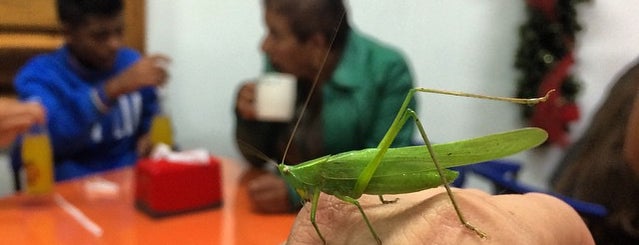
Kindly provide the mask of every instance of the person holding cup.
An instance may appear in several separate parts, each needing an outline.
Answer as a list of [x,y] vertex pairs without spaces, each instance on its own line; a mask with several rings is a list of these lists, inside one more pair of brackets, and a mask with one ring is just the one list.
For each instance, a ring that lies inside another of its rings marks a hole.
[[[256,170],[265,166],[265,160],[256,156],[262,153],[280,162],[284,157],[288,164],[295,164],[328,154],[377,146],[390,125],[409,90],[413,87],[413,78],[406,60],[399,51],[359,32],[349,24],[347,11],[342,0],[263,0],[264,18],[268,31],[262,42],[261,48],[266,57],[265,76],[286,77],[291,74],[297,82],[293,85],[283,81],[277,82],[281,88],[273,91],[290,91],[292,85],[294,93],[275,93],[269,96],[262,91],[267,79],[263,77],[242,84],[237,94],[236,105],[236,138],[240,151]],[[256,211],[263,212],[289,212],[297,209],[300,205],[299,197],[284,181],[271,171],[255,171],[249,182],[249,196]],[[264,104],[279,96],[289,96],[289,101],[294,104],[291,112],[290,120],[280,120],[261,116],[263,108],[278,109]],[[410,146],[414,127],[408,123],[400,132],[392,146]],[[306,99],[312,91],[310,102],[293,138],[290,150],[284,155],[285,148]],[[415,110],[416,103],[414,98],[409,106]],[[311,90],[314,80],[318,81],[317,88]]]

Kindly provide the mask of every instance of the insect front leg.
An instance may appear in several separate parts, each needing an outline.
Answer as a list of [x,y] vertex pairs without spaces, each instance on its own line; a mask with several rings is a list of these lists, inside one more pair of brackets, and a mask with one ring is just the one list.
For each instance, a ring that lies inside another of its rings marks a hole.
[[487,234],[483,232],[468,222],[467,222],[460,209],[454,197],[453,193],[443,172],[438,161],[429,139],[425,131],[421,122],[414,111],[410,109],[407,109],[407,115],[413,118],[422,138],[423,138],[425,144],[429,154],[437,170],[442,182],[445,189],[449,197],[457,215],[461,223],[467,228],[475,232],[478,236],[482,238],[486,238]]
[[311,201],[311,203],[310,220],[316,232],[324,244],[326,244],[326,241],[324,237],[321,233],[316,222],[316,214],[319,201],[319,199],[321,191],[317,188],[313,188],[313,195]]
[[[364,220],[370,231],[377,243],[377,244],[381,245],[382,243],[381,239],[379,237],[373,227],[364,211],[359,202],[357,199],[346,196],[335,196],[338,198],[344,201],[352,204],[356,206],[360,212]],[[381,194],[380,197],[381,199]]]

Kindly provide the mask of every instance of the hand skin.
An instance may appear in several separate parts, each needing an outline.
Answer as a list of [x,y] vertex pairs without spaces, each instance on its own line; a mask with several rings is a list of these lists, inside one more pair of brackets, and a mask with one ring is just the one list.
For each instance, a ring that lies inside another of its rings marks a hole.
[[[415,193],[383,196],[388,200],[398,197],[398,202],[391,204],[380,204],[377,196],[364,195],[359,200],[371,222],[384,244],[567,244],[594,244],[593,238],[579,215],[569,206],[560,200],[546,194],[534,193],[519,195],[491,195],[477,190],[453,188],[453,192],[465,218],[473,225],[487,234],[487,238],[481,238],[461,224],[443,188],[435,188]],[[319,228],[329,244],[376,244],[356,207],[329,195],[322,193],[316,215]],[[287,243],[291,245],[308,244],[322,244],[310,221],[310,203],[307,203],[297,216]]]
[[165,84],[168,77],[168,74],[166,70],[166,66],[171,60],[166,56],[157,54],[159,55],[154,55],[143,57],[125,71],[108,81],[105,85],[105,93],[111,100],[118,98],[120,95],[129,93],[140,89],[144,87],[155,86],[161,86]]
[[17,100],[8,98],[0,98],[0,148],[8,145],[20,134],[27,131],[32,126],[36,124],[43,124],[45,121],[45,110],[39,103],[33,102],[21,102]]
[[262,171],[248,182],[248,196],[253,210],[257,212],[266,213],[287,213],[292,211],[292,206],[289,200],[287,186],[284,180],[278,176],[269,172]]
[[236,106],[237,112],[242,119],[249,120],[256,120],[255,97],[256,83],[252,82],[247,82],[242,85],[238,93],[236,101]]
[[143,135],[138,139],[136,147],[136,150],[139,157],[148,157],[152,151],[153,150],[153,146],[150,139],[150,134],[148,133]]

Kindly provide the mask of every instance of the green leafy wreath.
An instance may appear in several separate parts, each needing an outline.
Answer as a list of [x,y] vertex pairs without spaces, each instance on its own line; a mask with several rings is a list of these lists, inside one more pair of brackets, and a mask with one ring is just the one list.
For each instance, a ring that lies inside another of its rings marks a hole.
[[569,144],[568,135],[568,124],[579,119],[579,108],[575,102],[577,96],[580,90],[580,83],[571,72],[571,68],[574,63],[574,56],[573,52],[575,40],[575,34],[582,29],[577,20],[577,13],[575,5],[590,0],[526,0],[526,8],[529,19],[519,28],[520,41],[516,56],[515,67],[522,72],[518,80],[517,97],[528,98],[542,96],[551,89],[556,89],[547,102],[532,106],[522,106],[522,117],[529,121],[531,125],[543,128],[549,133],[549,143],[565,146]]

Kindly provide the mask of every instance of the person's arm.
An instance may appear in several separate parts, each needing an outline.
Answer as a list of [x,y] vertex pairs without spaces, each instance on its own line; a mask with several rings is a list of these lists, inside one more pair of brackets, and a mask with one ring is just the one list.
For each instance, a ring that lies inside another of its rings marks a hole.
[[167,64],[171,61],[169,58],[163,55],[152,55],[150,56],[142,57],[128,68],[119,74],[106,81],[104,85],[104,94],[108,100],[115,100],[121,95],[133,92],[145,87],[152,87],[161,86],[165,84],[168,75],[166,69]]
[[[63,81],[59,75],[47,76],[37,72],[28,71],[27,73],[19,75],[16,79],[16,90],[22,99],[36,99],[46,108],[48,129],[52,144],[57,152],[62,153],[72,151],[76,149],[90,137],[92,124],[97,121],[102,114],[95,106],[92,100],[92,94],[91,89],[74,89]],[[64,147],[54,147],[56,146],[66,146]]]
[[[461,189],[453,189],[457,201],[466,219],[473,225],[487,234],[487,238],[482,238],[461,224],[452,206],[449,198],[441,187],[419,192],[400,195],[388,196],[389,200],[398,196],[398,202],[391,204],[380,204],[377,196],[364,195],[359,200],[372,224],[384,244],[594,244],[593,238],[582,219],[570,206],[558,199],[545,194],[535,193],[520,195],[491,195],[477,190]],[[328,195],[322,194],[320,200],[316,216],[319,228],[329,244],[376,244],[361,215],[355,206]],[[310,202],[299,213],[293,225],[287,244],[322,244],[310,221]]]
[[151,142],[149,133],[151,126],[153,120],[155,116],[162,112],[160,103],[158,96],[158,88],[154,87],[149,87],[141,90],[142,100],[142,112],[140,121],[140,125],[138,126],[137,133],[138,143],[137,141],[136,149],[139,156],[145,157],[149,155],[153,149],[153,146]]
[[163,86],[167,80],[168,74],[166,69],[170,60],[167,56],[158,54],[138,58],[133,64],[122,72],[106,81],[102,88],[103,96],[102,101],[109,106],[120,96],[126,94],[136,91],[140,91],[142,96],[143,103],[140,125],[136,132],[138,140],[136,147],[137,152],[141,156],[147,156],[152,150],[152,145],[148,133],[153,117],[160,112],[160,107],[157,93],[158,87]]

